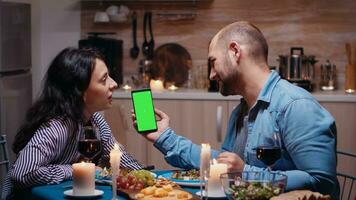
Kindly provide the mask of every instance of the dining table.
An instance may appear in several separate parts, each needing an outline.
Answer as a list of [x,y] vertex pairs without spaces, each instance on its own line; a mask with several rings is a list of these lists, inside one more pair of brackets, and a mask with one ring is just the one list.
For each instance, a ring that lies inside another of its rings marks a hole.
[[[61,184],[44,185],[33,187],[30,191],[30,197],[27,198],[29,199],[44,200],[53,200],[68,199],[72,198],[67,196],[63,193],[66,191],[72,189],[72,180],[68,180],[66,181],[59,183]],[[108,200],[112,198],[112,189],[111,185],[96,184],[95,189],[103,191],[103,194],[99,196],[95,197],[95,199],[103,199]],[[195,187],[181,186],[183,190],[190,192],[192,194],[194,194],[200,190],[199,187]],[[151,171],[156,174],[157,174],[158,178],[161,174],[164,174],[173,170],[155,170]],[[128,196],[118,193],[117,198],[119,200],[123,200],[128,199]]]

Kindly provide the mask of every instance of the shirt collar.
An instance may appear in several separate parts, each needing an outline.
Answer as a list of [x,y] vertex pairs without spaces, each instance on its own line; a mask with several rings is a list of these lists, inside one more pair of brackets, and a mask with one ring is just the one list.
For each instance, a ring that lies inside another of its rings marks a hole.
[[270,103],[268,102],[270,102],[273,90],[275,87],[278,81],[281,79],[277,72],[274,70],[272,70],[268,77],[267,81],[258,96],[257,101],[262,101]]

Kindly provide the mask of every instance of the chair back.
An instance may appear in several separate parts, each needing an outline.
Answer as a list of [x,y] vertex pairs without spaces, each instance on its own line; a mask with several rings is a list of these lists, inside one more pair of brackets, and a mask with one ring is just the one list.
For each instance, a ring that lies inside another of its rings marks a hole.
[[[349,173],[351,172],[346,172],[339,170],[338,169],[337,174],[340,185],[340,200],[352,200],[356,199],[356,182],[355,184],[356,176],[351,174]],[[338,159],[339,162],[342,158],[344,161],[352,163],[352,162],[356,162],[356,154],[351,153],[342,151],[337,151]],[[356,169],[355,165],[351,168]]]
[[10,166],[8,151],[6,137],[5,135],[0,135],[0,181],[0,195],[1,193],[3,184],[3,180],[5,180],[5,178],[9,169],[9,164]]
[[0,158],[0,166],[5,166],[6,170],[6,174],[9,169],[9,159],[8,150],[7,146],[6,135],[0,135],[0,153],[1,151]]

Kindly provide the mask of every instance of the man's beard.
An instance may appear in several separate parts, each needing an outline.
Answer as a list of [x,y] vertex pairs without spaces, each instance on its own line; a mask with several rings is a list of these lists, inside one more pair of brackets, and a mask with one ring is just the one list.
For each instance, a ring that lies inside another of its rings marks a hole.
[[219,84],[219,89],[220,93],[224,96],[233,95],[235,95],[235,84],[237,80],[234,76],[231,75],[225,78],[225,79],[220,81]]

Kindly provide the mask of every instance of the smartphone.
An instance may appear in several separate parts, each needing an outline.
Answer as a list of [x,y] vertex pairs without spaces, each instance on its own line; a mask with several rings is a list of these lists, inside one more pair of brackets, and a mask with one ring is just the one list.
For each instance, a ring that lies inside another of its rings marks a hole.
[[152,132],[157,130],[157,124],[154,111],[154,106],[152,98],[152,94],[150,89],[143,89],[139,90],[133,90],[131,93],[134,111],[135,113],[137,125],[137,131],[140,133]]

